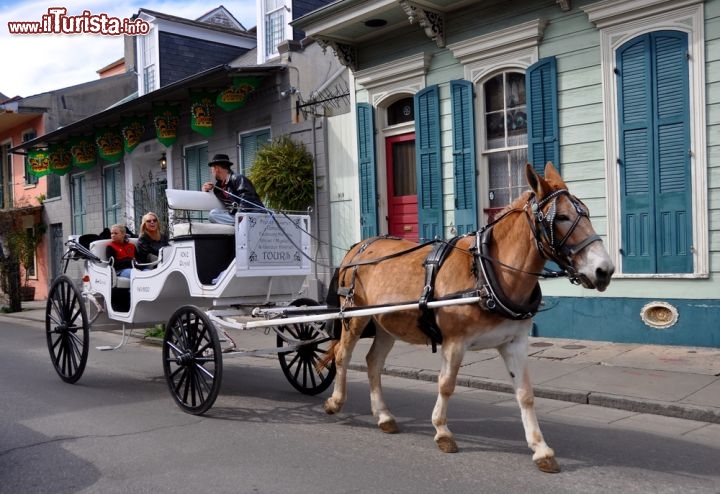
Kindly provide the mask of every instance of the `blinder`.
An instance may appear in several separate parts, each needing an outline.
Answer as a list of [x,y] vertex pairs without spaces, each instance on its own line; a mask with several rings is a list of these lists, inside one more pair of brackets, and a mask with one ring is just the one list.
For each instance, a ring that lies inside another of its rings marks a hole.
[[[566,242],[571,237],[582,218],[589,218],[589,213],[582,203],[566,189],[557,189],[539,201],[532,193],[526,204],[525,209],[528,214],[528,221],[535,240],[538,251],[545,259],[555,262],[565,271],[573,284],[580,284],[580,275],[573,266],[571,259],[590,244],[601,239],[596,233],[591,235],[575,245],[570,245]],[[565,194],[573,206],[577,214],[572,224],[563,237],[558,240],[555,235],[555,222],[557,211],[557,198]],[[545,212],[543,208],[549,204],[549,208]]]

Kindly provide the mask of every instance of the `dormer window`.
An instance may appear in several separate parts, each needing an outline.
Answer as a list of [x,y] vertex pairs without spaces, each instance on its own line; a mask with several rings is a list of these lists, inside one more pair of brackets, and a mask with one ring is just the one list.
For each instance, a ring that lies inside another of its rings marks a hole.
[[285,17],[286,8],[284,0],[264,0],[263,4],[264,8],[264,44],[265,42],[264,52],[266,59],[278,55],[278,45],[285,41],[285,31],[287,24]]

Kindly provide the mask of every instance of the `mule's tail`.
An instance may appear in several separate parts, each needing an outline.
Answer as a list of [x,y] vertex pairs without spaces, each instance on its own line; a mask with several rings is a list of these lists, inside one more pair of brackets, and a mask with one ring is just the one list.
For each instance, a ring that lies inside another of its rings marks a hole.
[[335,360],[335,347],[341,342],[338,340],[332,340],[330,345],[327,350],[326,354],[316,363],[316,371],[320,371],[329,367],[331,363]]

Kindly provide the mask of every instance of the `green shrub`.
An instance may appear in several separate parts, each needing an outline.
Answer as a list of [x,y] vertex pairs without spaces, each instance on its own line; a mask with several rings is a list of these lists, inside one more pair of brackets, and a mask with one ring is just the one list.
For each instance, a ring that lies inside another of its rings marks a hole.
[[306,149],[302,143],[297,143],[287,136],[283,136],[275,139],[270,143],[260,149],[253,164],[248,173],[249,177],[267,208],[290,211],[303,211],[313,205],[315,188],[314,179],[314,162],[313,157]]

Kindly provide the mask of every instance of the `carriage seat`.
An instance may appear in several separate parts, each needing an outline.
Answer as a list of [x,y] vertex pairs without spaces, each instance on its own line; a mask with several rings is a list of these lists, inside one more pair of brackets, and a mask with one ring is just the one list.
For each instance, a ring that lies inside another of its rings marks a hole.
[[[185,211],[209,211],[213,209],[225,207],[213,193],[193,190],[171,189],[167,189],[166,194],[169,208],[174,210]],[[186,222],[174,223],[172,226],[172,238],[202,235],[234,235],[234,226],[207,222],[196,220],[190,220]]]
[[[96,240],[90,244],[90,251],[96,256],[102,260],[107,261],[106,250],[108,245],[111,241],[110,239]],[[113,283],[112,281],[112,286],[116,288],[130,288],[130,279],[116,276],[113,268],[112,273]],[[137,246],[138,238],[130,238],[129,241]]]

